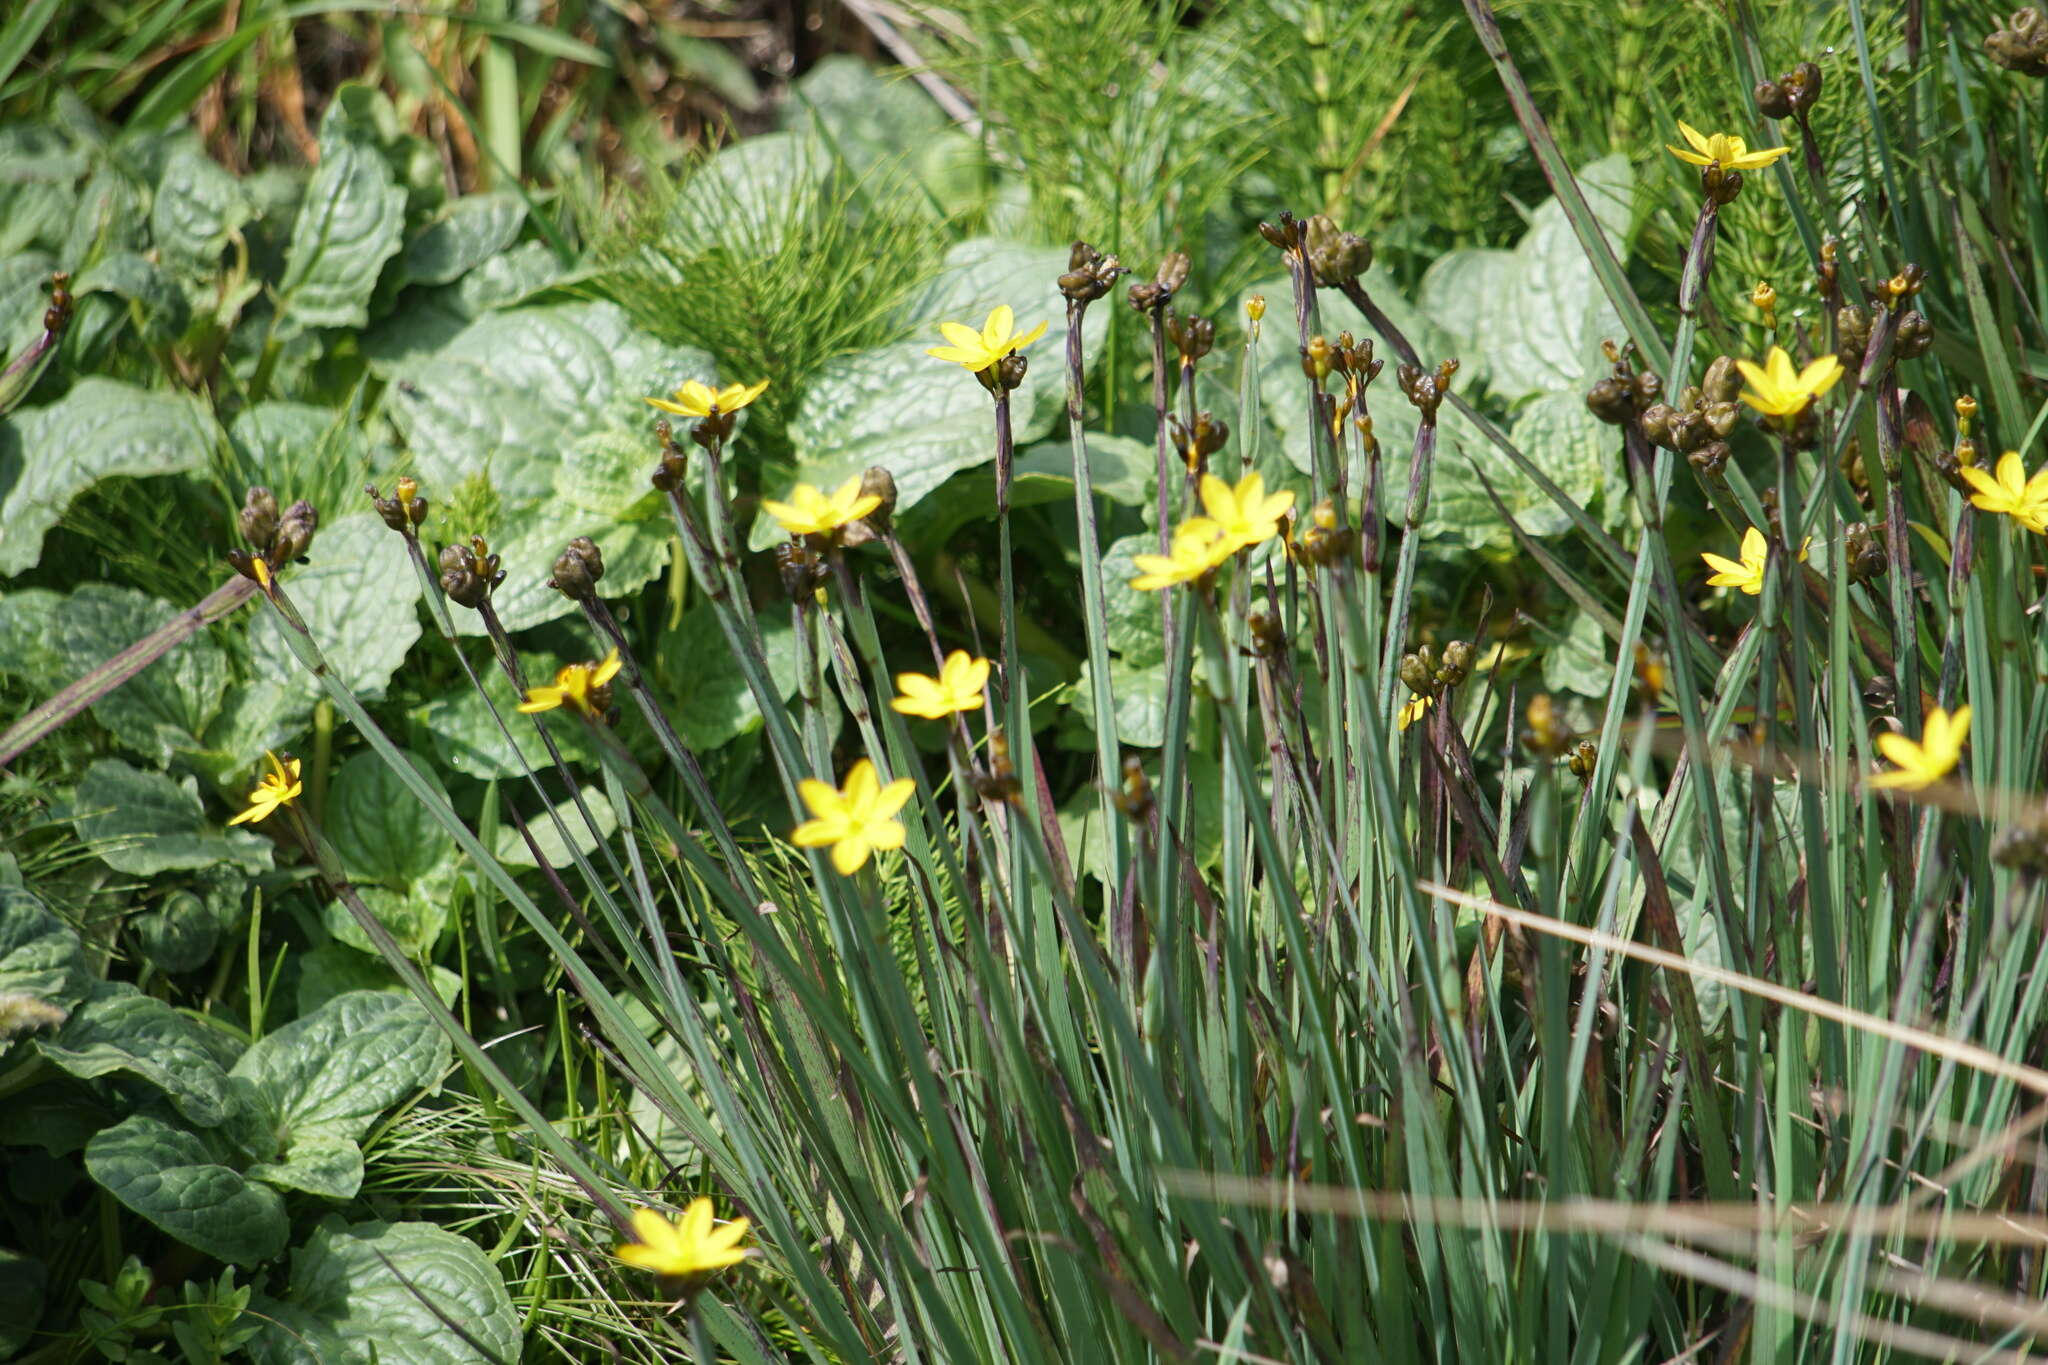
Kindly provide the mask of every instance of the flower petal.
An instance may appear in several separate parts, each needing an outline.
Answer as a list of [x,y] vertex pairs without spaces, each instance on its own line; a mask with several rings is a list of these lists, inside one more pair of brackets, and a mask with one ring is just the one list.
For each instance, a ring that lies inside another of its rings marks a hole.
[[987,319],[981,335],[982,343],[992,350],[1000,347],[1011,338],[1014,332],[1014,312],[1008,304],[1000,304],[993,309]]
[[813,815],[825,819],[842,816],[845,811],[845,802],[840,791],[828,783],[814,778],[805,778],[800,780],[798,788],[800,798]]
[[870,808],[870,818],[877,820],[887,820],[903,808],[915,791],[916,784],[913,778],[903,777],[892,781],[880,789]]
[[835,869],[842,875],[851,876],[865,864],[870,854],[870,845],[865,837],[853,835],[834,843],[831,854],[831,861]]

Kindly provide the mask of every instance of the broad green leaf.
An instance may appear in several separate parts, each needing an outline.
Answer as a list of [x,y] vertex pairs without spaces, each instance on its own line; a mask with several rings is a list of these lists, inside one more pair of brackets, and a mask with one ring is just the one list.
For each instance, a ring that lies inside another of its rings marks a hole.
[[[184,641],[92,706],[93,715],[125,746],[159,765],[168,763],[175,752],[200,748],[200,737],[218,711],[229,677],[229,658],[207,633],[202,631]],[[174,618],[179,608],[132,589],[106,584],[88,584],[72,593],[55,619],[59,677],[68,684]]]
[[220,829],[207,821],[196,786],[189,777],[183,785],[160,773],[145,772],[117,759],[94,760],[78,786],[70,816],[80,839],[98,856],[118,871],[147,876],[174,869],[196,869],[226,862],[254,871],[271,865],[271,843],[243,828]]
[[[330,1217],[294,1252],[282,1300],[258,1296],[250,1306],[269,1321],[248,1348],[258,1365],[509,1365],[521,1356],[520,1322],[497,1270],[474,1243],[429,1223],[361,1223],[349,1227]],[[450,1331],[450,1323],[460,1323],[463,1332]]]
[[282,1152],[300,1133],[317,1132],[358,1139],[382,1111],[438,1080],[449,1058],[448,1041],[416,1002],[386,991],[357,991],[334,997],[314,1012],[263,1036],[242,1055],[230,1074],[248,1084],[252,1097],[262,1108]]
[[407,277],[417,283],[435,285],[450,283],[509,247],[516,238],[527,215],[523,197],[508,190],[464,196],[449,204],[443,215],[406,243],[400,262]]
[[61,400],[42,408],[20,409],[0,420],[0,578],[20,573],[37,564],[43,536],[78,494],[102,478],[180,473],[204,467],[218,434],[204,404],[193,396],[146,390],[111,379],[94,377],[82,380]]
[[1146,667],[1160,663],[1164,657],[1164,633],[1160,593],[1135,590],[1130,583],[1140,575],[1133,556],[1160,553],[1157,533],[1143,532],[1117,539],[1103,549],[1102,564],[1108,644],[1130,667]]
[[[880,193],[902,193],[905,188],[889,171],[905,171],[942,211],[955,214],[973,207],[986,195],[985,160],[975,140],[959,130],[941,108],[900,69],[887,76],[866,60],[843,54],[825,57],[796,82],[784,107],[786,126],[796,134],[817,136],[836,153],[849,173]],[[961,168],[974,172],[963,180]]]
[[25,251],[0,258],[0,360],[10,361],[42,334],[44,317],[49,303],[48,287],[51,274],[55,267],[55,258],[45,252]]
[[[384,959],[337,943],[327,944],[296,956],[296,964],[301,972],[294,999],[300,1014],[309,1014],[335,997],[352,991],[379,990],[407,996],[407,989]],[[442,1002],[452,1007],[462,988],[462,977],[436,964],[428,974]]]
[[29,999],[66,1010],[85,997],[92,984],[78,933],[46,908],[32,892],[18,886],[0,885],[0,994]]
[[252,217],[256,210],[233,175],[208,156],[196,140],[181,141],[171,153],[158,180],[151,210],[151,240],[172,264],[194,273],[210,274],[235,231]]
[[409,291],[402,307],[361,335],[361,345],[373,371],[386,378],[407,374],[408,368],[450,344],[469,324],[493,309],[507,308],[581,277],[581,272],[565,269],[552,250],[543,243],[527,242],[491,257],[450,285]]
[[[617,829],[617,816],[610,803],[601,792],[587,789],[583,793],[585,805],[598,831],[594,837],[590,826],[578,812],[573,800],[566,797],[553,806],[577,851],[588,855],[596,849],[599,836],[607,839]],[[551,819],[543,812],[525,817],[534,842],[549,865],[555,868],[572,867],[574,858]],[[494,851],[498,861],[508,866],[529,868],[537,866],[533,853],[516,827],[508,819],[500,826]]]
[[[493,718],[483,696],[467,685],[452,689],[414,714],[432,735],[437,759],[464,775],[484,780],[521,776],[529,767],[540,772],[551,768],[552,759],[528,717],[515,713],[520,697],[496,665],[485,660],[478,675],[514,737],[509,744]],[[554,725],[554,739],[568,762],[595,764],[596,750],[579,726]],[[521,660],[532,679],[551,679],[563,660],[541,651],[524,651]],[[689,708],[676,708],[671,717],[681,726]],[[711,660],[706,654],[692,666]]]
[[561,450],[586,433],[608,429],[652,429],[645,396],[669,393],[686,378],[711,379],[712,363],[701,351],[665,345],[634,330],[623,311],[607,302],[546,305],[485,314],[435,352],[409,363],[388,396],[387,409],[418,463],[418,474],[430,494],[441,494],[473,475],[486,471],[511,509],[551,499]]
[[[1024,351],[1031,363],[1023,384],[1011,396],[1013,434],[1020,447],[1045,436],[1064,413],[1064,303],[1055,282],[1067,267],[1064,251],[981,237],[961,243],[948,252],[944,269],[900,307],[896,323],[913,338],[829,361],[807,387],[788,432],[800,465],[794,478],[829,489],[877,464],[896,478],[899,511],[909,509],[955,474],[994,460],[993,404],[977,380],[965,370],[927,355],[927,348],[946,344],[938,326],[943,320],[980,328],[996,304],[1012,306],[1020,332],[1049,321],[1047,333]],[[1093,310],[1084,327],[1084,356],[1093,361],[1108,325],[1103,310]],[[783,537],[773,518],[757,517],[749,542],[761,549]]]
[[191,313],[185,295],[166,269],[132,250],[106,254],[76,277],[71,286],[74,295],[81,298],[93,294],[108,294],[124,301],[143,341],[150,346],[165,346],[185,334]]
[[[662,636],[655,689],[683,741],[697,751],[709,751],[759,728],[761,713],[738,663],[729,651],[715,614],[707,603],[685,612],[676,630]],[[763,649],[771,678],[785,701],[796,693],[800,672],[795,632],[783,612],[764,612],[760,618]]]
[[59,647],[60,619],[68,598],[50,589],[28,588],[0,596],[0,675],[9,675],[46,690],[62,669],[62,655]]
[[252,1164],[245,1173],[247,1177],[281,1189],[297,1190],[333,1199],[352,1199],[360,1189],[364,1171],[362,1151],[353,1139],[316,1130],[292,1137],[281,1161]]
[[[406,955],[416,960],[423,958],[438,940],[447,920],[447,887],[422,883],[402,890],[373,884],[356,888],[366,908],[388,930]],[[363,953],[374,953],[378,950],[342,900],[330,901],[323,910],[323,923],[338,942]]]
[[676,196],[663,230],[666,246],[675,255],[686,256],[717,249],[741,259],[768,259],[781,252],[789,229],[820,202],[820,191],[836,170],[830,151],[815,137],[773,131],[729,143],[695,171]]
[[237,926],[242,917],[248,880],[234,870],[217,865],[198,874],[192,887],[172,890],[154,909],[133,916],[127,924],[143,955],[160,970],[173,973],[193,971],[210,963],[221,935]]
[[[1468,546],[1507,548],[1513,539],[1475,470],[1473,461],[1482,462],[1489,482],[1524,531],[1535,536],[1559,535],[1570,527],[1570,519],[1535,484],[1483,442],[1470,438],[1455,445],[1442,444],[1435,461],[1425,533],[1453,536]],[[1599,500],[1619,462],[1618,435],[1592,415],[1576,389],[1540,394],[1518,413],[1508,435],[1525,456],[1582,506],[1590,507]],[[1406,494],[1407,460],[1393,466]],[[1447,411],[1446,430],[1452,429]]]
[[1605,633],[1591,615],[1581,610],[1573,612],[1569,627],[1561,637],[1545,643],[1542,665],[1542,675],[1545,688],[1557,692],[1571,692],[1594,698],[1604,697],[1612,680],[1613,662]]
[[[1124,744],[1144,748],[1156,748],[1165,742],[1167,682],[1165,664],[1130,665],[1119,659],[1112,659],[1110,669],[1118,737]],[[1081,676],[1071,687],[1074,718],[1091,729],[1095,726],[1092,685],[1084,663]]]
[[[523,630],[577,612],[573,602],[548,585],[553,563],[571,539],[588,535],[602,552],[605,572],[598,589],[606,597],[631,595],[666,568],[672,531],[666,520],[621,521],[595,513],[579,512],[553,500],[502,513],[503,538],[492,538],[492,550],[502,556],[508,579],[493,594],[493,603],[507,631]],[[458,635],[475,636],[485,633],[478,614],[459,609],[453,613]]]
[[339,101],[322,122],[320,163],[308,184],[286,251],[278,292],[284,301],[282,323],[287,332],[304,327],[360,327],[368,321],[368,307],[384,264],[400,251],[407,197],[380,151],[349,129]]
[[[362,699],[378,699],[421,631],[416,606],[420,585],[403,543],[372,511],[349,514],[319,528],[304,564],[285,568],[279,578],[339,679]],[[264,610],[262,624],[252,628],[251,648],[259,673],[297,691],[309,702],[322,691],[318,680],[299,665],[271,612]]]
[[[1419,297],[1424,311],[1453,338],[1458,355],[1479,358],[1486,384],[1495,397],[1510,402],[1576,386],[1601,363],[1600,341],[1626,335],[1558,201],[1547,199],[1531,217],[1529,231],[1512,251],[1466,249],[1442,256],[1426,274]],[[1583,168],[1576,179],[1607,238],[1626,262],[1634,181],[1627,157],[1617,153]]]
[[[441,826],[419,819],[419,810],[402,781],[378,754],[364,749],[344,762],[331,778],[325,813],[325,830],[351,879],[395,884],[419,881],[455,854],[454,841]],[[446,793],[430,764],[417,756],[407,755],[416,770],[446,799]]]
[[138,1113],[99,1133],[86,1145],[85,1164],[92,1177],[120,1202],[178,1240],[202,1252],[237,1265],[254,1266],[283,1252],[289,1228],[282,1198],[269,1187],[249,1181],[230,1165],[225,1140],[212,1134],[194,1133],[153,1114]]
[[563,505],[606,518],[640,520],[660,513],[659,496],[648,479],[658,453],[645,430],[609,429],[587,433],[570,444],[562,453],[554,478],[555,494]]
[[[971,521],[993,522],[995,515],[995,471],[988,465],[953,476],[938,496],[926,498],[898,522],[907,544],[935,544],[944,542]],[[1097,495],[1128,506],[1143,506],[1149,497],[1156,478],[1156,459],[1152,446],[1126,437],[1094,433],[1088,439],[1092,483]],[[1071,442],[1043,441],[1018,454],[1009,498],[1014,509],[1047,503],[1072,506],[1073,486]]]
[[74,216],[77,181],[86,174],[91,164],[89,155],[57,128],[23,122],[0,128],[0,163],[8,167],[8,175],[0,181],[0,255],[9,255],[35,246],[54,251],[62,244]]
[[0,1358],[10,1358],[35,1336],[43,1314],[47,1271],[41,1261],[15,1251],[0,1249]]
[[236,1046],[230,1039],[126,983],[105,982],[75,1010],[54,1036],[41,1040],[37,1046],[46,1059],[73,1075],[88,1080],[114,1074],[132,1075],[161,1090],[187,1120],[202,1127],[214,1127],[226,1120],[233,1102],[225,1067],[232,1062]]

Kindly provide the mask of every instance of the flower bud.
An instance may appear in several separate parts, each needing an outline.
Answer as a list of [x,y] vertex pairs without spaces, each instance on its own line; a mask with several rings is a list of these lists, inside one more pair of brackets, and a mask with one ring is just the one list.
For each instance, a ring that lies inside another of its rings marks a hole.
[[1266,311],[1266,300],[1262,294],[1254,294],[1246,301],[1245,310],[1249,322],[1255,326],[1262,321]]
[[1596,768],[1598,753],[1597,747],[1591,740],[1581,740],[1569,750],[1568,768],[1572,775],[1583,781],[1591,781]]
[[1261,221],[1258,227],[1261,236],[1271,245],[1283,251],[1291,251],[1299,248],[1301,241],[1301,230],[1299,222],[1290,213],[1282,211],[1277,224]]
[[1474,651],[1470,643],[1462,640],[1454,640],[1445,646],[1442,664],[1436,675],[1436,680],[1444,686],[1459,686],[1465,682],[1473,661]]
[[1534,756],[1541,758],[1554,758],[1563,752],[1568,741],[1568,737],[1554,701],[1548,694],[1538,693],[1529,701],[1525,713],[1526,724],[1520,735],[1521,744]]

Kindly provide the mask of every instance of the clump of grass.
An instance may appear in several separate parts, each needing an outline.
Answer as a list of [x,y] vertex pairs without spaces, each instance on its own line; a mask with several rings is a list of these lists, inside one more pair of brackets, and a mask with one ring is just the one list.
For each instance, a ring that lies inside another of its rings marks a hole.
[[[886,469],[842,489],[791,493],[772,587],[746,572],[728,491],[733,414],[715,412],[648,453],[694,583],[754,693],[779,807],[759,831],[729,821],[595,584],[594,548],[568,546],[554,581],[582,610],[589,656],[498,723],[575,728],[600,755],[594,773],[555,759],[525,780],[578,797],[564,823],[608,802],[625,833],[551,875],[542,898],[509,874],[341,684],[274,577],[263,591],[296,656],[557,963],[589,1019],[574,1065],[652,1106],[683,1158],[663,1172],[614,1119],[543,1115],[453,1018],[442,1016],[480,1091],[512,1107],[541,1150],[623,1234],[626,1203],[676,1210],[703,1191],[754,1226],[759,1264],[665,1289],[699,1359],[1183,1359],[1662,1358],[1742,1339],[1763,1359],[1862,1354],[2015,1358],[2039,1330],[2041,1201],[2032,1135],[2048,1078],[2027,1052],[2042,1023],[2048,627],[2037,612],[2048,503],[1984,472],[1994,448],[2032,445],[2039,418],[2022,396],[2048,239],[1986,141],[1908,158],[1870,90],[1839,80],[1811,119],[1865,138],[1861,182],[1943,190],[1876,204],[1800,156],[1682,171],[1672,219],[1693,227],[1671,298],[1644,298],[1606,250],[1510,50],[1491,47],[1500,79],[1628,331],[1586,393],[1624,468],[1635,519],[1616,535],[1557,493],[1585,542],[1573,567],[1518,532],[1517,546],[1601,625],[1608,697],[1582,729],[1497,652],[1499,624],[1479,614],[1437,651],[1410,648],[1425,519],[1441,421],[1460,411],[1504,461],[1530,460],[1460,394],[1454,360],[1418,354],[1375,304],[1362,246],[1323,221],[1277,215],[1266,232],[1296,290],[1231,361],[1254,374],[1261,345],[1299,351],[1314,435],[1308,485],[1270,503],[1236,447],[1160,462],[1159,553],[1138,566],[1159,596],[1165,741],[1151,762],[1115,742],[1116,688],[1096,670],[1095,850],[1068,845],[1033,741],[1038,696],[1018,645],[1008,394],[1023,373],[998,318],[931,375],[991,414],[1001,635],[986,644],[942,636],[894,524]],[[1755,328],[1713,310],[1717,246],[1761,194],[1840,238],[1800,235],[1818,297]],[[1029,363],[1064,365],[1072,401],[1079,631],[1095,664],[1110,652],[1081,398],[1091,377],[1056,331]],[[642,292],[684,307],[690,259],[739,299],[779,297],[673,224]],[[1913,51],[1929,115],[1966,93],[2024,111],[2029,92]],[[591,1316],[668,1330],[620,1296],[601,1247],[562,1247]],[[748,376],[777,373],[742,304],[722,299],[699,322]],[[759,644],[766,613],[790,616],[804,681],[785,706]],[[342,879],[313,821],[294,815],[305,847],[423,999],[427,988]],[[1080,246],[1063,281],[1071,330],[1117,281],[1101,254]],[[1321,332],[1319,305],[1334,290],[1372,321],[1377,351]],[[1380,450],[1369,417],[1414,408],[1412,448]],[[888,601],[918,624],[909,648],[888,649],[876,613]],[[771,217],[734,220],[815,243],[861,240]],[[777,245],[772,291],[817,275]],[[1748,116],[1714,128],[1770,148],[1773,129]],[[1137,288],[1154,308],[1186,277],[1172,267]],[[778,875],[740,843],[788,836]],[[417,532],[398,524],[452,640]],[[523,677],[517,643],[491,630],[500,665]]]

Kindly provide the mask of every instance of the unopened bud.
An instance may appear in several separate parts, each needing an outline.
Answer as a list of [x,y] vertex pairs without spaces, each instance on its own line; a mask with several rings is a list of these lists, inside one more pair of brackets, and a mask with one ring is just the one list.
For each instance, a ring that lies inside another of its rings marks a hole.
[[588,536],[573,538],[553,564],[553,573],[547,584],[575,602],[583,602],[596,597],[596,584],[603,577],[604,568],[600,549]]

